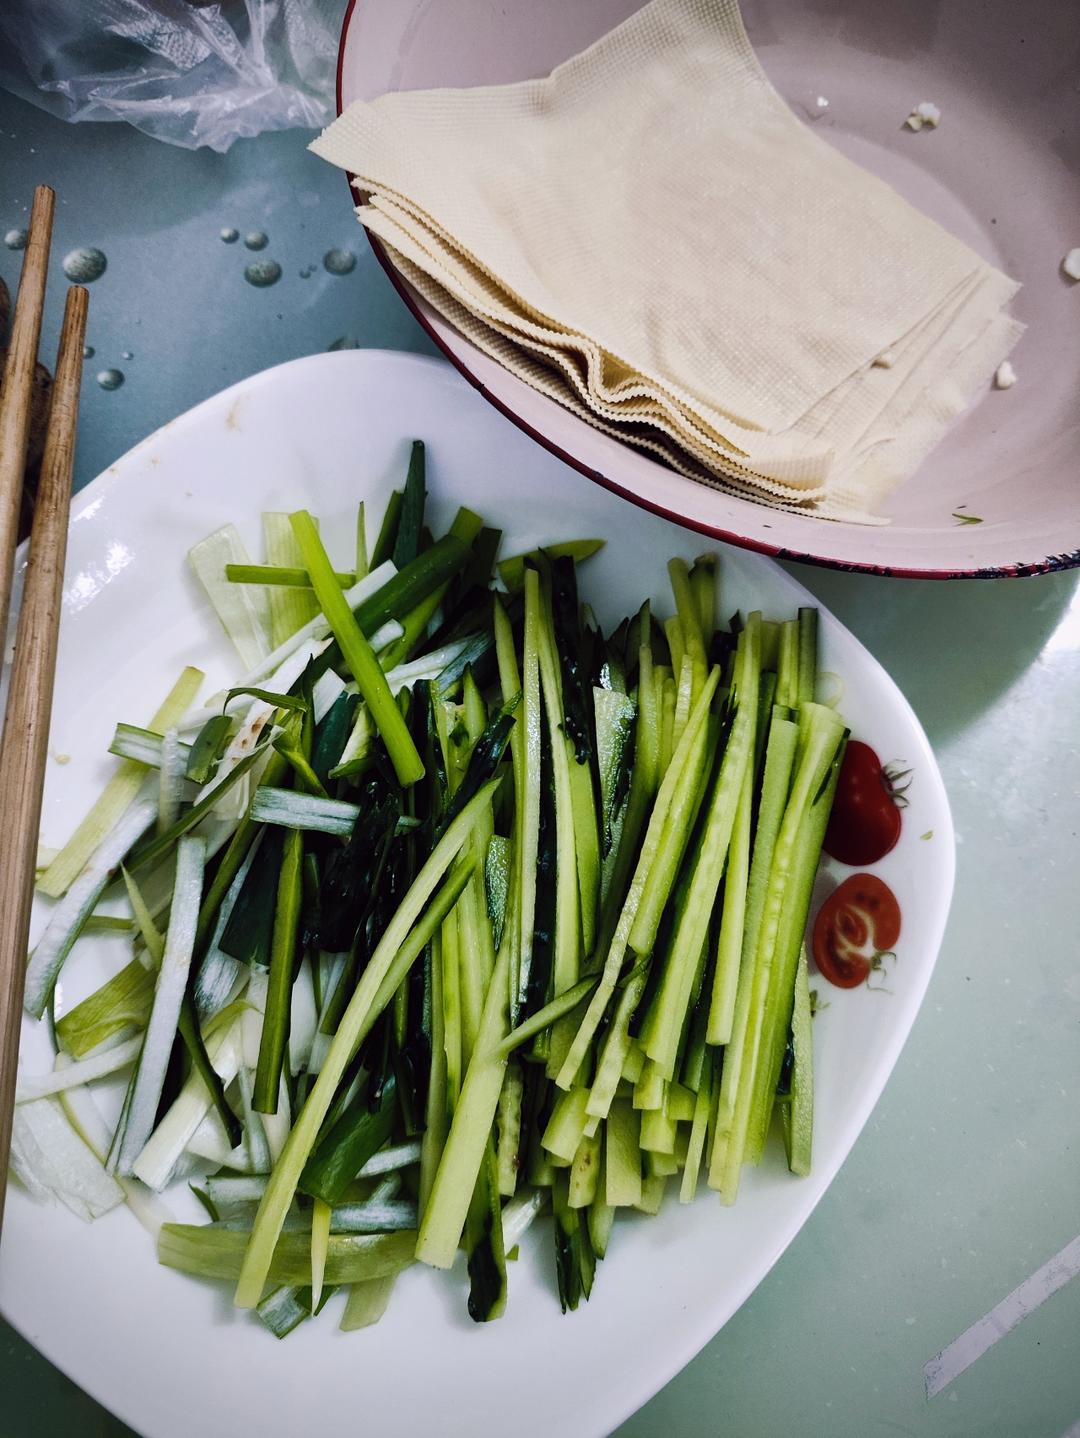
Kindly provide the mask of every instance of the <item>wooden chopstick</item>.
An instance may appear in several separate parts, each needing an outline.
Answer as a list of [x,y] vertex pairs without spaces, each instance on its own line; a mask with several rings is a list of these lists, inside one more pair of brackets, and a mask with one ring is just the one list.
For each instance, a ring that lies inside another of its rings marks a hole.
[[2,1223],[11,1137],[30,916],[53,689],[88,300],[87,290],[75,286],[68,290],[31,535],[0,754],[0,812],[3,816],[4,840],[0,868],[0,1228]]
[[25,249],[0,402],[0,640],[6,635],[14,556],[16,547],[31,408],[31,398],[43,310],[55,196],[51,187],[39,186],[34,193],[27,245]]

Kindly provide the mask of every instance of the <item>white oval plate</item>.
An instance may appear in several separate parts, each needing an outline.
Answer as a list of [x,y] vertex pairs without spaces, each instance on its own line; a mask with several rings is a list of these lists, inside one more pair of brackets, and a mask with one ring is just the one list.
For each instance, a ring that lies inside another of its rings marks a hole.
[[[280,1343],[230,1304],[228,1291],[157,1267],[150,1240],[124,1208],[89,1228],[59,1207],[40,1207],[12,1185],[0,1258],[0,1309],[18,1329],[77,1382],[147,1438],[289,1437],[309,1432],[464,1435],[595,1435],[609,1431],[664,1384],[740,1306],[789,1244],[840,1167],[874,1106],[916,1016],[942,936],[953,882],[954,838],[942,781],[916,716],[878,663],[827,613],[822,622],[823,666],[842,677],[847,721],[885,759],[904,759],[914,773],[900,844],[877,868],[900,900],[905,921],[888,993],[828,991],[829,1006],[815,1019],[816,1122],[813,1176],[796,1181],[775,1152],[745,1180],[733,1210],[704,1192],[690,1208],[669,1200],[658,1219],[619,1221],[590,1302],[573,1315],[559,1314],[547,1224],[530,1234],[511,1272],[508,1311],[503,1320],[480,1328],[466,1317],[463,1277],[412,1269],[400,1282],[385,1320],[374,1330],[341,1335],[333,1309]],[[348,562],[357,499],[367,497],[376,518],[388,489],[402,478],[411,437],[425,439],[436,526],[463,502],[505,529],[504,554],[556,538],[602,535],[609,545],[586,569],[583,590],[607,623],[652,597],[669,613],[665,561],[701,552],[701,538],[604,493],[505,422],[445,363],[409,355],[355,352],[316,356],[266,372],[208,401],[149,438],[76,496],[72,517],[51,750],[71,761],[50,764],[42,823],[46,843],[63,843],[109,770],[106,751],[116,719],[144,722],[183,664],[197,663],[215,685],[237,670],[213,617],[187,577],[184,552],[211,529],[234,519],[257,552],[260,510],[308,507],[321,518],[333,557]],[[784,616],[811,597],[770,560],[729,548],[721,556],[722,614],[753,607]],[[84,941],[65,973],[64,1004],[80,997],[123,961],[123,945]],[[24,1026],[24,1067],[41,1071],[52,1055],[42,1027]],[[178,1215],[198,1217],[184,1190],[168,1199]]]

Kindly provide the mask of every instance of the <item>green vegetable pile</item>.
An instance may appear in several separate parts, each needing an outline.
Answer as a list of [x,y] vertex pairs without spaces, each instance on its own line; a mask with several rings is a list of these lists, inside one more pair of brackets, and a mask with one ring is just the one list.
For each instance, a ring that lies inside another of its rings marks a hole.
[[[352,569],[335,570],[311,514],[264,515],[268,562],[253,565],[231,525],[195,547],[190,560],[246,671],[205,710],[192,710],[202,675],[187,670],[148,726],[118,725],[112,751],[122,762],[93,811],[40,876],[41,890],[60,899],[28,965],[27,1010],[47,1016],[65,959],[82,935],[110,927],[132,938],[131,962],[55,1022],[58,1068],[21,1092],[14,1148],[16,1173],[93,1216],[125,1198],[136,1206],[183,1177],[197,1190],[210,1221],[188,1226],[151,1217],[161,1262],[193,1275],[235,1281],[236,1300],[282,1337],[346,1288],[343,1328],[378,1321],[399,1272],[416,1261],[447,1269],[464,1249],[473,1319],[495,1319],[507,1304],[507,1262],[532,1219],[550,1208],[554,1270],[564,1310],[589,1296],[619,1208],[656,1214],[669,1187],[689,1203],[704,1178],[726,1204],[735,1200],[744,1163],[757,1163],[775,1126],[795,1175],[810,1170],[812,1120],[811,1019],[803,931],[847,731],[840,716],[816,702],[816,611],[778,620],[753,612],[719,623],[715,557],[669,563],[674,615],[660,623],[647,603],[605,636],[578,587],[599,541],[577,541],[498,561],[501,534],[465,508],[438,540],[427,529],[423,445],[414,444],[405,487],[393,496],[369,555],[362,504]],[[87,1115],[84,1084],[121,1071],[131,1075],[115,1132]],[[60,1111],[89,1153],[65,1168],[50,1137]],[[120,894],[125,912],[96,912]]]

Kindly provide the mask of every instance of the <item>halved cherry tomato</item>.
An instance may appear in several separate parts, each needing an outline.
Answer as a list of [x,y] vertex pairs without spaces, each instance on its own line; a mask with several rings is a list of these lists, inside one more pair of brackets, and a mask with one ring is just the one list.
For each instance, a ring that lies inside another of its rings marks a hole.
[[840,884],[826,900],[816,916],[813,929],[813,953],[816,965],[823,977],[838,988],[855,988],[867,979],[880,955],[893,950],[901,931],[900,907],[890,888],[874,874],[854,874]]
[[860,866],[877,862],[897,844],[901,830],[901,816],[892,783],[874,751],[862,741],[852,740],[847,745],[841,767],[832,813],[823,846],[828,854],[845,864]]

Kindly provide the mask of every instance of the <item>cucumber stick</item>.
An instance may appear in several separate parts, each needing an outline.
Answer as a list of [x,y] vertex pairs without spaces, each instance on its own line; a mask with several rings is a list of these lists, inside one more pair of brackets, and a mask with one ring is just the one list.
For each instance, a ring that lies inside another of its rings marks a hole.
[[[713,725],[708,721],[708,705],[712,690],[709,681],[683,737],[691,742],[683,764],[678,765],[674,758],[668,773],[678,770],[671,801],[643,894],[655,902],[659,914],[667,900],[698,815],[712,758]],[[595,1118],[605,1118],[620,1080],[630,1045],[630,1024],[648,984],[657,922],[646,929],[649,949],[640,954],[640,960],[625,982],[599,1054],[588,1106],[588,1113]],[[631,946],[644,907],[639,907],[629,937]],[[698,955],[692,955],[691,970]]]
[[[575,814],[575,793],[571,770],[575,765],[573,745],[564,733],[565,717],[563,709],[561,681],[549,600],[541,585],[538,649],[540,684],[549,736],[555,801],[556,849],[556,891],[554,944],[552,968],[553,997],[572,986],[579,977],[581,945],[581,892],[577,851],[578,829]],[[595,882],[599,880],[597,863]]]
[[709,1013],[715,1032],[730,1035],[733,1019],[744,934],[747,891],[750,861],[753,796],[753,769],[748,762],[745,770],[731,840],[723,893],[723,908],[717,946]]
[[783,1136],[790,1170],[796,1175],[807,1176],[811,1170],[813,1106],[812,1014],[809,988],[807,955],[804,945],[800,954],[796,977],[791,1028],[794,1054],[789,1100],[780,1106]]
[[712,1113],[714,1093],[714,1079],[711,1061],[705,1070],[701,1084],[696,1094],[686,1157],[680,1189],[680,1203],[691,1203],[696,1195],[706,1144],[709,1124]]
[[505,1311],[507,1288],[506,1260],[498,1177],[498,1166],[493,1141],[489,1134],[465,1222],[464,1239],[470,1283],[468,1310],[473,1321],[485,1322],[497,1319]]
[[618,1096],[613,1103],[604,1126],[605,1200],[611,1206],[635,1206],[641,1202],[642,1184],[640,1134],[640,1117],[628,1099]]
[[[658,795],[654,815],[663,808],[664,788],[669,775],[674,774],[669,801],[663,814],[662,826],[657,833],[651,821],[642,850],[642,859],[649,858],[649,865],[628,937],[629,947],[638,955],[649,955],[654,947],[661,917],[692,831],[701,794],[701,780],[712,758],[708,748],[709,727],[707,723],[710,705],[718,683],[719,671],[714,669],[696,704],[673,756]],[[654,844],[650,847],[650,838],[655,834]]]
[[619,800],[619,781],[630,751],[636,704],[630,696],[595,686],[592,692],[597,742],[597,760],[601,805],[602,845],[605,855],[610,851],[613,840],[613,831]]
[[[605,957],[600,980],[556,1079],[558,1086],[565,1089],[572,1085],[595,1036],[612,996],[624,962],[632,929],[665,832],[665,824],[675,799],[679,799],[680,810],[685,809],[684,790],[692,784],[680,784],[683,774],[702,747],[708,713],[719,678],[719,671],[714,669],[702,692],[677,752],[658,790],[627,896]],[[677,850],[680,856],[688,836],[684,831],[680,840],[673,838],[665,862],[668,869],[672,867],[670,857]],[[658,883],[653,886],[653,893],[660,887]]]
[[641,834],[646,825],[659,782],[660,722],[651,648],[645,644],[639,651],[638,711],[629,792],[621,814],[618,843],[605,862],[602,880],[602,907],[600,928],[595,953],[601,957],[607,953],[619,918],[629,882],[637,859]]
[[521,1165],[520,1154],[524,1085],[524,1080],[520,1064],[515,1060],[507,1064],[497,1108],[497,1173],[500,1196],[511,1199],[516,1192],[519,1172]]
[[593,1203],[599,1190],[602,1145],[600,1137],[583,1135],[571,1163],[568,1190],[568,1203],[571,1208],[589,1208]]
[[840,733],[827,775],[801,825],[797,855],[784,905],[777,948],[778,962],[772,972],[763,1021],[761,1046],[752,1104],[747,1157],[752,1162],[759,1162],[767,1136],[791,1018],[798,960],[802,947],[813,886],[842,759],[845,735]]
[[552,1157],[563,1164],[571,1164],[585,1131],[587,1116],[588,1089],[583,1085],[562,1093],[556,1101],[542,1138],[542,1145]]
[[714,1016],[711,998],[707,1039],[710,1044],[724,1044],[724,1079],[720,1090],[715,1145],[723,1146],[733,1121],[734,1104],[745,1046],[753,984],[753,972],[765,896],[777,836],[786,806],[797,739],[797,725],[779,716],[786,711],[774,709],[766,755],[744,918],[740,966],[730,1026],[725,1025],[723,1013]]
[[[539,672],[540,591],[538,572],[530,568],[524,574],[525,614],[519,689],[522,697],[511,741],[515,773],[515,852],[517,901],[513,911],[517,938],[512,950],[510,1022],[516,1023],[527,991],[531,969],[536,899],[536,880],[540,819],[541,751],[542,717]],[[500,601],[496,600],[496,639],[503,693],[517,682],[518,674],[509,621]]]
[[[804,924],[810,889],[799,891],[808,869],[811,887],[821,841],[818,837],[812,867],[799,858],[814,846],[818,825],[823,838],[827,809],[822,813],[823,792],[843,736],[843,720],[823,706],[807,705],[800,707],[800,727],[805,735],[801,756],[777,836],[765,890],[761,921],[753,962],[745,965],[739,982],[750,985],[743,1033],[739,1035],[740,1061],[729,1070],[725,1062],[709,1175],[710,1186],[719,1188],[724,1202],[734,1202],[752,1120],[755,1095],[773,1063],[768,1046],[775,1026],[774,1011],[790,1014],[791,989],[802,933],[794,924],[800,908]],[[782,949],[794,941],[794,955]],[[786,994],[780,987],[786,974]]]
[[432,938],[429,952],[430,974],[430,1034],[431,1058],[422,1142],[418,1188],[418,1210],[421,1221],[427,1207],[449,1128],[449,1100],[447,1067],[443,1025],[443,1010],[441,944],[440,934],[436,932]]
[[[676,1056],[690,999],[695,967],[705,941],[739,808],[744,808],[746,828],[749,823],[749,786],[755,735],[760,659],[760,615],[752,614],[739,636],[739,678],[734,698],[738,708],[714,783],[689,883],[689,888],[657,993],[643,1025],[641,1039],[645,1054],[659,1066],[667,1080],[674,1076]],[[729,868],[729,887],[738,877],[733,864]],[[733,910],[726,901],[724,919]]]
[[416,1259],[438,1268],[451,1267],[465,1223],[480,1167],[487,1149],[506,1070],[506,1058],[490,1058],[490,1051],[508,1031],[510,945],[505,940],[496,959],[495,968],[486,998],[476,1048],[465,1076],[438,1168],[423,1213],[416,1248]]

